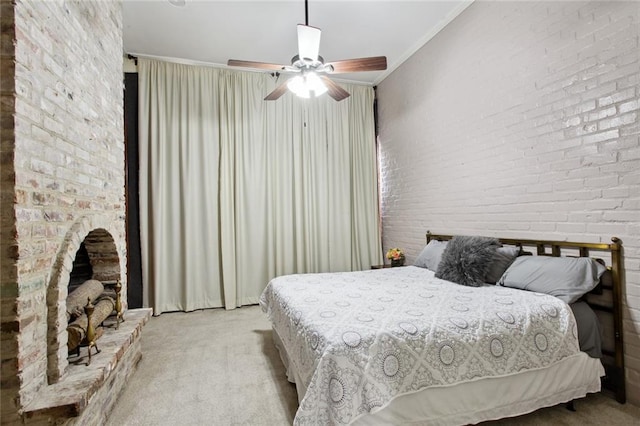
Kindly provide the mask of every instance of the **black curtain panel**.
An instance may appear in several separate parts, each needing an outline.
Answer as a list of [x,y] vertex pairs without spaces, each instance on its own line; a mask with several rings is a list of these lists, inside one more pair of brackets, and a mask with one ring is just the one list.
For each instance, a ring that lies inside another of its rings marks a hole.
[[125,184],[127,243],[127,279],[128,285],[127,300],[129,308],[139,308],[143,306],[143,291],[140,242],[139,211],[139,178],[138,174],[139,166],[138,135],[138,73],[125,73],[124,108],[126,180]]

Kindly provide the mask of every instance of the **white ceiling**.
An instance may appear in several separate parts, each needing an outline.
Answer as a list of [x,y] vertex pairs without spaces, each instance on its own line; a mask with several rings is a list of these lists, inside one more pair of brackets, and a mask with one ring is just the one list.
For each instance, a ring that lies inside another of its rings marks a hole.
[[[228,59],[250,60],[288,65],[297,51],[296,24],[305,23],[305,0],[237,0],[233,1],[211,0],[123,0],[124,51],[131,55],[161,58],[181,62],[225,66]],[[474,0],[447,0],[443,1],[421,0],[405,1],[393,0],[363,1],[308,0],[309,25],[322,29],[320,54],[327,62],[339,60],[372,56],[387,56],[388,70],[343,74],[338,75],[341,80],[377,84],[430,39]],[[171,3],[184,3],[183,7]]]

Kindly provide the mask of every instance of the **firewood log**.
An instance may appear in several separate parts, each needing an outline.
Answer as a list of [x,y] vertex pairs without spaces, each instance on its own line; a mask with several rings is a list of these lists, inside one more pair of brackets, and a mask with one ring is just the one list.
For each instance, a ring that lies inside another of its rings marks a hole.
[[104,292],[99,296],[102,297],[108,297],[113,299],[116,300],[117,294],[115,290],[107,288],[105,288]]
[[87,299],[94,300],[98,298],[104,291],[104,286],[99,280],[87,280],[76,289],[72,293],[68,295],[66,302],[67,310],[67,321],[74,319],[84,314],[83,308],[87,303]]
[[[81,344],[86,335],[88,323],[87,316],[84,314],[67,326],[68,338],[68,351],[72,351]],[[115,305],[115,301],[107,296],[99,300],[95,305],[94,311],[92,317],[92,325],[97,329],[100,324],[113,312]]]

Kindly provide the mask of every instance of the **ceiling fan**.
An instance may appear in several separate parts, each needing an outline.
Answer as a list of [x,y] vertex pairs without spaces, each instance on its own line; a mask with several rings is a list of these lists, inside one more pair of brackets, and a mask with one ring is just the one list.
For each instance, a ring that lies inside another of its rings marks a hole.
[[326,62],[319,53],[321,30],[308,25],[308,1],[305,0],[305,24],[297,24],[298,46],[298,54],[293,57],[290,65],[284,65],[260,62],[230,59],[227,64],[228,66],[271,70],[295,75],[283,82],[264,98],[264,100],[278,100],[288,89],[301,97],[308,98],[312,96],[319,96],[327,92],[335,101],[340,101],[350,96],[348,92],[329,78],[329,74],[349,73],[353,72],[385,70],[387,66],[386,56],[369,57]]

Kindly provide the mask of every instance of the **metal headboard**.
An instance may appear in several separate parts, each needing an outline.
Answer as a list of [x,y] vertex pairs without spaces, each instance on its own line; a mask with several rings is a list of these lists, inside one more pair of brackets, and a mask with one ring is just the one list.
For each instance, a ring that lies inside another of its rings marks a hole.
[[[616,237],[612,237],[612,243],[590,243],[542,240],[503,238],[496,238],[503,244],[517,246],[529,254],[526,249],[535,248],[537,255],[558,257],[571,250],[571,256],[575,256],[575,250],[580,257],[591,257],[590,251],[610,254],[610,264],[606,266],[610,274],[604,273],[600,283],[588,296],[586,301],[592,309],[612,316],[613,326],[614,351],[602,349],[604,356],[602,361],[607,375],[603,379],[603,387],[613,392],[617,401],[621,403],[626,403],[622,317],[622,241]],[[426,235],[427,244],[432,240],[445,241],[452,239],[453,235],[432,234],[429,230]],[[612,298],[598,297],[605,292],[610,292]]]

